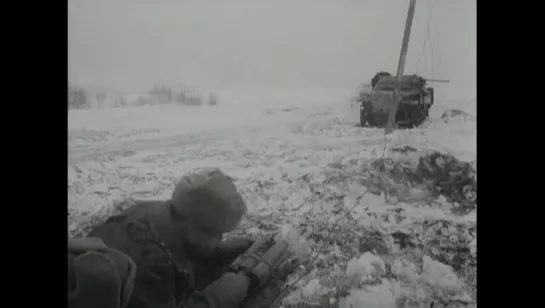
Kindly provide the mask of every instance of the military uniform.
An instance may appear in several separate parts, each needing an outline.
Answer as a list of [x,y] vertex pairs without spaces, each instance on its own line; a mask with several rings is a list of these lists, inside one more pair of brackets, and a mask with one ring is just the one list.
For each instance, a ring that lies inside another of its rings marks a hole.
[[68,239],[68,267],[67,271],[68,277],[68,307],[75,308],[92,308],[96,307],[105,308],[122,308],[127,306],[132,294],[136,272],[136,266],[132,259],[125,254],[114,249],[107,247],[99,238],[86,238],[76,240]]
[[167,201],[146,201],[138,202],[119,215],[111,217],[104,223],[93,228],[89,235],[101,238],[107,245],[122,251],[131,257],[139,268],[135,282],[133,296],[127,308],[141,308],[208,307],[216,307],[220,308],[237,307],[243,301],[250,283],[246,276],[230,273],[225,274],[222,270],[238,255],[249,248],[251,241],[244,239],[236,239],[232,241],[222,241],[223,234],[234,229],[239,223],[246,210],[246,206],[231,179],[215,169],[182,177],[176,186],[171,199]]

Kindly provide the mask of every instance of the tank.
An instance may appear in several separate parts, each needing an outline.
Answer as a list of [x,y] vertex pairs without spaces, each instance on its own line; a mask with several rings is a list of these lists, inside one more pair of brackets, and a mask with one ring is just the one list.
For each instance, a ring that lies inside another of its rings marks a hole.
[[[427,87],[426,79],[417,75],[403,75],[400,81],[400,91],[401,99],[395,117],[395,123],[400,127],[406,127],[410,128],[418,126],[429,116],[429,112],[434,102],[434,89],[431,87]],[[395,78],[396,77],[387,72],[378,72],[371,80],[371,91],[364,90],[360,93],[358,101],[360,105],[360,126],[382,127],[386,126],[389,111],[393,106],[394,100]]]

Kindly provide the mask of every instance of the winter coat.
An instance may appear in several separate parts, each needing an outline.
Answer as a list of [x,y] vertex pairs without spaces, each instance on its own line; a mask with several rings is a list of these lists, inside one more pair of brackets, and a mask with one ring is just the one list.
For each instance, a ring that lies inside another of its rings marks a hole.
[[91,308],[95,307],[108,308],[122,308],[126,307],[132,295],[137,269],[135,264],[132,259],[125,254],[119,251],[106,246],[99,238],[84,238],[82,239],[68,239],[68,266],[67,270],[68,278],[68,307],[75,308]]
[[203,307],[210,307],[201,294],[208,285],[220,277],[226,270],[226,266],[231,260],[219,263],[190,261],[188,248],[184,234],[186,224],[179,221],[168,202],[155,202],[143,201],[135,204],[124,212],[110,218],[104,223],[93,228],[89,235],[100,238],[108,245],[126,253],[134,260],[138,267],[138,274],[135,280],[133,295],[127,308],[172,308],[186,302],[192,303],[186,308]]
[[[120,214],[111,217],[105,222],[93,228],[89,234],[102,239],[106,244],[127,254],[133,259],[138,268],[132,299],[127,308],[173,308],[186,303],[186,307],[209,307],[209,302],[220,303],[218,287],[208,288],[208,284],[221,276],[227,264],[237,256],[227,255],[217,258],[216,253],[220,250],[217,245],[222,239],[223,234],[233,230],[240,222],[247,208],[232,179],[215,169],[209,169],[183,176],[177,184],[169,201],[141,201],[137,202]],[[199,265],[194,260],[201,260]]]

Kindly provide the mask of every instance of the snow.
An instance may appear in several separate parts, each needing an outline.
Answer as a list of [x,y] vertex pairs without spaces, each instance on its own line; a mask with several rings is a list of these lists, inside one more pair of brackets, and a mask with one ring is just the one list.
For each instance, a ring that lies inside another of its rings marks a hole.
[[380,285],[376,286],[370,286],[364,289],[355,290],[348,296],[340,302],[340,308],[365,307],[388,308],[394,308],[398,307],[393,294],[390,290],[387,285]]
[[[218,93],[218,106],[185,107],[169,105],[77,110],[69,110],[69,160],[68,173],[69,231],[76,236],[83,234],[88,226],[113,212],[116,204],[127,199],[167,199],[180,175],[197,168],[217,167],[232,176],[248,204],[250,211],[239,232],[254,234],[279,231],[299,248],[297,254],[308,261],[290,279],[294,290],[283,302],[284,307],[301,303],[314,303],[325,297],[329,303],[345,307],[416,307],[423,302],[462,302],[464,307],[475,301],[475,289],[465,267],[453,269],[456,257],[445,254],[442,245],[467,246],[469,256],[476,256],[476,213],[454,214],[452,205],[442,198],[426,204],[427,192],[419,188],[394,187],[391,194],[374,194],[361,178],[367,164],[384,156],[398,159],[392,149],[397,146],[408,145],[418,150],[416,155],[432,149],[451,154],[464,161],[476,162],[476,101],[457,98],[445,87],[436,91],[436,101],[428,121],[420,127],[410,130],[398,130],[385,138],[383,129],[357,127],[359,106],[349,104],[354,89],[309,89]],[[444,111],[463,109],[469,116],[440,119]],[[394,234],[408,234],[414,246],[410,248],[400,246]]]
[[347,263],[346,274],[348,276],[359,276],[377,274],[383,274],[385,271],[385,265],[383,260],[369,252],[365,252],[364,254],[357,258],[352,259]]

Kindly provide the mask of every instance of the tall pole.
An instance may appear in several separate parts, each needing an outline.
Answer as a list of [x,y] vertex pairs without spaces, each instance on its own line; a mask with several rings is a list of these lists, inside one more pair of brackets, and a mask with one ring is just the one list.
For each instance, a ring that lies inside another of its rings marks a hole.
[[404,70],[411,31],[412,24],[415,10],[416,0],[410,0],[405,27],[401,50],[399,59],[395,81],[395,85],[394,94],[392,105],[389,109],[388,119],[386,124],[385,133],[389,134],[393,131],[396,126],[395,122],[395,118],[397,111],[401,98],[400,87],[401,89],[401,80],[404,73]]

